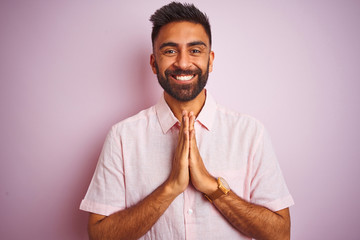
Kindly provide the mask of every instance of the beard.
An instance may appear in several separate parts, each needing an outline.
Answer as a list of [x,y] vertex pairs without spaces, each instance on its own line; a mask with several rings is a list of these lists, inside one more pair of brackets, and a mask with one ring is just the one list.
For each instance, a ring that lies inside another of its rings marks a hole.
[[[169,70],[169,69],[165,71],[165,77],[160,72],[157,64],[155,60],[155,66],[157,73],[158,82],[164,90],[167,93],[174,98],[179,101],[184,102],[190,101],[196,98],[204,88],[207,83],[209,72],[209,63],[208,61],[206,72],[202,74],[202,71],[199,67],[195,70],[180,70],[182,69]],[[195,82],[187,84],[178,84],[171,82],[169,78],[174,75],[194,75],[198,78]]]

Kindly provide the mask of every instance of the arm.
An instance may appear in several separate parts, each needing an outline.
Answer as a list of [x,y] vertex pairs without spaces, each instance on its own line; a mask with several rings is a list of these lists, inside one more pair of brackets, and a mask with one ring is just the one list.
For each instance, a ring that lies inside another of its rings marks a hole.
[[89,219],[88,231],[91,240],[97,240],[104,239],[108,240],[115,239],[138,239],[143,235],[155,224],[158,219],[165,211],[175,197],[170,188],[163,184],[144,199],[134,206],[115,213],[107,217],[105,216],[91,213]]
[[178,144],[173,161],[172,169],[169,177],[165,183],[160,186],[153,192],[137,204],[133,206],[115,213],[107,217],[102,215],[94,214],[90,214],[88,226],[89,236],[91,240],[133,239],[137,239],[144,235],[156,222],[176,197],[185,190],[189,183],[188,159],[189,153],[189,119],[186,113],[183,118],[179,134],[179,139]]
[[[234,193],[231,190],[228,195],[224,196],[224,195],[212,202],[215,206],[222,214],[235,228],[246,236],[258,239],[290,239],[290,217],[288,209],[284,209],[277,212],[274,212],[264,207],[250,203],[240,198]],[[197,190],[207,195],[209,195],[217,190],[218,186],[217,182],[214,177],[209,174],[203,162],[197,147],[194,128],[195,116],[190,112],[190,152],[189,159],[191,182]]]
[[240,198],[234,193],[231,190],[228,195],[224,195],[213,201],[214,205],[231,224],[242,233],[247,236],[257,239],[290,239],[290,216],[288,208],[275,212],[272,211],[264,207],[250,203]]

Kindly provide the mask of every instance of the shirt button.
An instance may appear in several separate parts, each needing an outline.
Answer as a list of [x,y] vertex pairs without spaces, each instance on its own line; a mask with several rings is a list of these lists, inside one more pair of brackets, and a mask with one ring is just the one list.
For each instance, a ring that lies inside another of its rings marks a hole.
[[194,212],[193,211],[192,209],[188,209],[187,213],[190,215]]

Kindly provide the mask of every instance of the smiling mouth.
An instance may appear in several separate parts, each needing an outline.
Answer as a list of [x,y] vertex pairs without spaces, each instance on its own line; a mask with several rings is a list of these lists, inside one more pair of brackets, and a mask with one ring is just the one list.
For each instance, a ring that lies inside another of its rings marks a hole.
[[195,76],[194,74],[192,75],[172,75],[173,78],[179,81],[188,81],[192,80]]

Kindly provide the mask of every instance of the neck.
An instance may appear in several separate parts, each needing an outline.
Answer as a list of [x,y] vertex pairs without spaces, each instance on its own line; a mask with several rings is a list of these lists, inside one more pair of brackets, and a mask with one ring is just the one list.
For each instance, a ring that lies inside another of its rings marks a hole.
[[190,101],[184,102],[179,101],[175,99],[165,92],[164,91],[164,96],[165,100],[173,113],[177,119],[181,122],[182,116],[182,112],[185,111],[189,112],[193,112],[195,116],[198,116],[205,102],[206,98],[206,93],[205,89],[203,89],[198,96],[194,99]]

